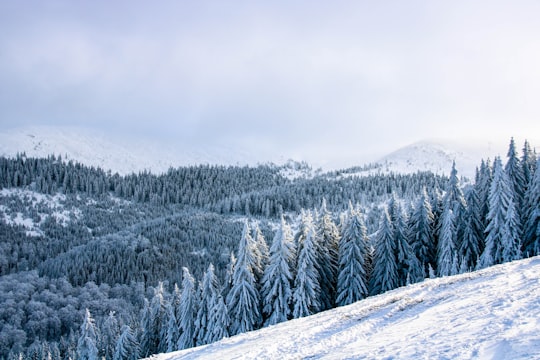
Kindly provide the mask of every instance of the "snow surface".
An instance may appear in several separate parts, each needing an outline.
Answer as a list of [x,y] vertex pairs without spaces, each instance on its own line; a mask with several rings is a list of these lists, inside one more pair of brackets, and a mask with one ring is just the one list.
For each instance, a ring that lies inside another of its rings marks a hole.
[[489,268],[481,271],[437,279],[430,279],[346,306],[256,331],[235,336],[210,345],[152,357],[157,360],[202,359],[540,359],[540,256]]

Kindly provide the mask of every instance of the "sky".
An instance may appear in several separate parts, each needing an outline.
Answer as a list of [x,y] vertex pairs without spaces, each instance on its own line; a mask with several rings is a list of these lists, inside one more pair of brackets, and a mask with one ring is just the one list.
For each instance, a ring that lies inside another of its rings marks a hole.
[[540,2],[535,0],[511,1],[360,1],[255,1],[165,1],[0,0],[0,121],[3,129],[26,125],[83,126],[122,136],[139,136],[160,141],[237,146],[322,162],[339,158],[367,158],[425,139],[540,137]]

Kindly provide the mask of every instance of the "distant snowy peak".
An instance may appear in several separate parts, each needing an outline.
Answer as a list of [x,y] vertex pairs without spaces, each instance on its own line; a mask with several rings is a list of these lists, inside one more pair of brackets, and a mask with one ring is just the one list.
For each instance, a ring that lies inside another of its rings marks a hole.
[[283,157],[272,158],[253,149],[247,149],[205,144],[205,147],[195,145],[158,143],[139,139],[116,138],[89,129],[76,127],[42,127],[24,127],[5,131],[0,133],[0,156],[12,157],[19,153],[25,152],[27,156],[38,157],[46,157],[53,154],[62,156],[63,160],[73,160],[89,166],[99,167],[122,175],[144,171],[149,171],[153,173],[164,173],[171,167],[205,164],[234,165],[254,165],[265,162],[284,163]]
[[467,152],[449,144],[445,144],[429,141],[421,141],[402,148],[382,158],[378,162],[384,172],[392,172],[405,174],[412,173],[419,171],[430,171],[439,174],[448,174],[452,167],[453,162],[455,161],[456,167],[461,174],[468,177],[474,176],[475,167],[479,165],[482,157],[477,151],[471,152]]
[[503,143],[496,143],[478,140],[465,143],[461,142],[444,140],[426,140],[417,142],[399,149],[383,157],[377,161],[361,168],[352,169],[343,173],[342,176],[362,176],[393,173],[406,174],[415,173],[419,171],[429,171],[437,174],[446,175],[450,173],[454,161],[459,175],[473,180],[475,173],[475,169],[479,166],[482,159],[492,158],[503,153],[505,146]]

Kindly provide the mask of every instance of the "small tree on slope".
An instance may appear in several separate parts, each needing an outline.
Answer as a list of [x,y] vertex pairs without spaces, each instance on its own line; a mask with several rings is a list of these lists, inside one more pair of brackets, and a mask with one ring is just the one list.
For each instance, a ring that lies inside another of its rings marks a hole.
[[375,236],[374,259],[373,257],[374,264],[371,282],[371,294],[376,295],[398,287],[397,265],[395,255],[394,233],[391,221],[387,209],[385,208],[382,215],[378,231]]
[[260,324],[261,318],[259,307],[259,295],[255,286],[255,280],[252,267],[254,262],[254,256],[252,252],[253,246],[248,223],[246,221],[239,246],[237,258],[232,279],[232,287],[227,297],[227,304],[231,321],[230,334],[233,335],[253,330]]
[[265,315],[265,326],[276,324],[288,320],[291,312],[290,308],[292,296],[291,286],[292,278],[290,266],[294,252],[292,234],[290,229],[282,216],[281,224],[274,237],[270,251],[270,255],[269,264],[264,273],[262,290],[263,298],[263,312]]
[[298,255],[297,270],[294,283],[293,300],[293,317],[298,318],[311,315],[319,311],[320,307],[320,288],[316,263],[315,234],[313,227],[311,214],[307,213],[304,218],[305,236]]
[[362,299],[368,296],[368,286],[369,276],[367,266],[367,262],[369,254],[367,232],[362,215],[359,211],[354,210],[350,204],[346,222],[344,225],[343,234],[340,243],[339,264],[337,290],[337,305],[342,306],[350,304]]

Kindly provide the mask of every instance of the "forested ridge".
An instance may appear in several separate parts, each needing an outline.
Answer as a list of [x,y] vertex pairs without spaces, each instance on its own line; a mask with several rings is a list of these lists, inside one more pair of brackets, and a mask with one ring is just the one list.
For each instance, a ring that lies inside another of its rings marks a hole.
[[[481,161],[474,180],[463,184],[455,167],[448,178],[429,173],[358,176],[338,176],[346,171],[292,179],[283,176],[283,167],[272,165],[253,167],[197,166],[173,169],[162,175],[143,173],[121,176],[54,157],[34,159],[23,155],[0,159],[0,358],[57,359],[129,359],[213,342],[221,338],[340,306],[430,277],[452,275],[540,253],[540,170],[535,153],[527,142],[519,155],[512,139],[504,165],[501,158]],[[297,164],[300,171],[307,165]]]

